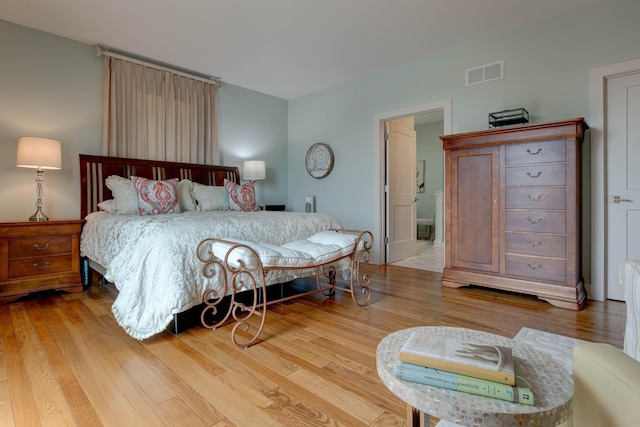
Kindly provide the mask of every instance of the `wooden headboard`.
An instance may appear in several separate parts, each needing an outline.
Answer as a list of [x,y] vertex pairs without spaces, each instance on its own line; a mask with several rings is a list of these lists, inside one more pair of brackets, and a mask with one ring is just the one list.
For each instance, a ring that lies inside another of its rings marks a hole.
[[128,178],[132,176],[138,176],[156,180],[161,180],[173,178],[186,179],[206,185],[223,185],[225,178],[240,184],[240,175],[238,167],[171,162],[88,155],[80,154],[81,200],[81,219],[90,213],[98,210],[97,204],[113,197],[110,190],[105,185],[106,178],[112,175],[116,175]]

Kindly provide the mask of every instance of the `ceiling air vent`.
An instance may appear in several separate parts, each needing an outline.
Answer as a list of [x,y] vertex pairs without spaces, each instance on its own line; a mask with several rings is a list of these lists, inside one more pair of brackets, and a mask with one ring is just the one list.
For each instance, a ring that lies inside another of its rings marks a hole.
[[475,84],[503,78],[504,76],[504,61],[499,61],[494,63],[484,65],[466,70],[466,84],[467,86]]

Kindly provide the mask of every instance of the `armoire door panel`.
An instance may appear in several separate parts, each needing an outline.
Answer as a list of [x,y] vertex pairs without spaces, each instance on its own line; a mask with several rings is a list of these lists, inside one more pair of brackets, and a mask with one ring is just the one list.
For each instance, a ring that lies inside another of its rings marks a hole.
[[499,172],[499,150],[495,148],[483,148],[472,150],[466,150],[455,153],[452,157],[453,170],[451,178],[455,184],[451,195],[456,209],[452,213],[452,219],[451,237],[455,243],[449,246],[452,252],[451,263],[454,267],[470,268],[491,272],[499,272],[499,249],[496,237],[499,232],[499,189],[497,176]]

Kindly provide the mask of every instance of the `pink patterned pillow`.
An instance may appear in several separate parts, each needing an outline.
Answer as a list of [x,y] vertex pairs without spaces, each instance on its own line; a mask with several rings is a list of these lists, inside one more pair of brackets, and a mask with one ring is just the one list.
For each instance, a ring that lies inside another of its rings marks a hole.
[[250,181],[242,185],[240,185],[232,181],[225,179],[224,181],[224,185],[227,190],[229,198],[229,209],[232,211],[254,211],[256,207],[256,201],[253,181]]
[[177,193],[177,185],[179,180],[176,178],[162,181],[158,181],[140,177],[134,176],[131,177],[138,194],[138,215],[149,215],[162,214],[181,213]]

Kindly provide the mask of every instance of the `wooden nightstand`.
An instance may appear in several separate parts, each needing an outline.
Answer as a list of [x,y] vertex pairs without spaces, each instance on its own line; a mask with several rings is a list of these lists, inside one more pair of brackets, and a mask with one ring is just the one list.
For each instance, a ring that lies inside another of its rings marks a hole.
[[0,303],[7,303],[33,292],[52,289],[76,292],[84,290],[81,281],[79,244],[83,220],[51,220],[42,222],[0,222]]

